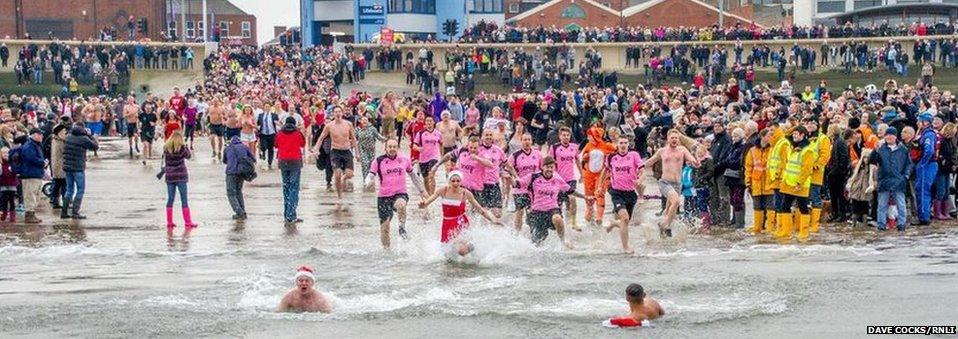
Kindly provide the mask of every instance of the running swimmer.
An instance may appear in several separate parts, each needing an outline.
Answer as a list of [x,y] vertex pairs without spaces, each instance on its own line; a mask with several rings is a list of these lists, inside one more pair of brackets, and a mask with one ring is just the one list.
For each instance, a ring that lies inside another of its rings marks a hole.
[[390,223],[394,213],[398,214],[399,224],[399,233],[402,237],[406,237],[405,225],[406,219],[406,206],[409,199],[406,189],[405,175],[409,176],[419,193],[423,195],[424,190],[422,182],[418,176],[414,174],[411,161],[408,157],[399,154],[399,143],[395,138],[389,138],[385,144],[386,154],[375,159],[366,178],[367,188],[375,184],[374,176],[378,176],[380,184],[377,200],[377,206],[381,229],[381,241],[383,248],[390,248]]
[[156,137],[156,125],[159,118],[157,114],[157,105],[152,101],[146,101],[143,104],[139,113],[138,118],[140,130],[140,138],[143,145],[143,155],[144,161],[153,158],[153,153],[152,144]]
[[[556,160],[550,156],[542,158],[541,172],[529,174],[520,178],[518,182],[520,187],[524,186],[528,190],[531,201],[528,221],[531,230],[533,243],[539,244],[547,238],[549,229],[554,229],[562,242],[567,248],[572,249],[572,244],[565,234],[564,223],[559,206],[559,196],[564,192],[570,192],[569,183],[556,172]],[[573,190],[570,195],[584,199],[585,196]]]
[[[581,170],[585,192],[588,198],[592,198],[594,202],[586,204],[585,215],[586,221],[592,226],[603,225],[603,217],[605,209],[605,193],[608,189],[609,182],[607,176],[603,182],[599,182],[599,178],[605,166],[606,158],[617,149],[614,144],[603,140],[604,131],[598,124],[587,131],[588,141],[582,151],[580,156],[582,165]],[[596,193],[601,191],[601,195]]]
[[453,243],[453,247],[460,256],[464,256],[474,251],[474,246],[467,241],[458,238],[460,232],[469,227],[469,220],[466,214],[466,204],[467,200],[487,221],[497,224],[494,215],[488,210],[482,207],[471,192],[462,188],[463,173],[458,171],[451,171],[447,177],[448,186],[440,188],[433,194],[420,202],[419,208],[424,209],[437,199],[442,198],[442,206],[443,218],[440,241],[444,244]]
[[462,186],[467,189],[479,200],[484,189],[483,180],[485,172],[493,169],[493,164],[488,160],[479,155],[479,137],[475,135],[470,136],[466,146],[454,151],[447,153],[442,157],[437,165],[431,169],[430,176],[434,178],[437,171],[444,163],[457,159],[456,164],[457,169],[462,173]]
[[[542,156],[539,150],[533,148],[532,136],[525,132],[521,137],[521,149],[515,152],[509,159],[506,168],[511,174],[513,178],[521,178],[541,171],[540,167],[542,160]],[[531,200],[526,186],[518,185],[512,191],[514,198],[515,210],[514,219],[516,231],[521,233],[525,215],[531,204]]]
[[441,121],[437,124],[436,129],[442,134],[442,143],[443,155],[454,151],[458,145],[460,140],[464,134],[463,129],[458,122],[451,120],[449,111],[444,111],[441,115]]
[[626,301],[629,303],[630,311],[629,315],[612,318],[606,321],[605,325],[611,327],[627,327],[650,326],[649,321],[663,316],[665,313],[658,301],[646,295],[642,286],[633,282],[626,288]]
[[559,144],[550,145],[550,155],[556,160],[556,171],[559,176],[567,180],[569,191],[559,193],[559,204],[566,204],[566,216],[571,225],[571,228],[577,231],[581,230],[578,225],[576,219],[576,203],[574,199],[569,199],[568,195],[575,191],[577,184],[577,174],[575,168],[579,162],[579,144],[575,143],[571,143],[571,129],[565,126],[559,127]]
[[679,207],[682,202],[682,195],[681,174],[684,166],[688,164],[696,168],[699,166],[699,162],[685,147],[680,145],[680,131],[673,129],[668,132],[667,141],[667,147],[661,148],[651,157],[646,161],[645,165],[650,166],[662,160],[662,176],[658,182],[660,192],[667,200],[665,220],[659,224],[660,231],[665,235],[671,237],[672,233],[671,226]]
[[438,162],[441,155],[441,145],[443,137],[440,131],[436,130],[436,122],[432,119],[425,119],[425,129],[414,136],[413,144],[413,148],[419,151],[419,161],[420,173],[425,180],[425,189],[428,194],[434,193],[436,184],[434,178],[428,175]]
[[312,269],[306,266],[302,266],[298,270],[294,278],[296,287],[285,294],[278,308],[278,312],[291,312],[295,313],[312,312],[331,313],[332,309],[330,302],[322,293],[314,289],[315,278]]
[[[616,142],[616,152],[609,156],[608,161],[599,178],[599,182],[603,182],[608,177],[610,181],[610,195],[616,220],[607,227],[605,231],[609,232],[616,227],[620,227],[620,238],[624,252],[628,254],[634,253],[629,244],[629,224],[639,194],[645,191],[640,179],[645,165],[637,152],[629,150],[630,142],[629,138],[625,136],[619,136]],[[596,189],[595,196],[604,195],[605,192],[599,184]]]
[[483,184],[482,193],[479,198],[479,202],[486,208],[490,209],[499,220],[502,215],[501,211],[503,198],[500,183],[500,171],[503,164],[506,160],[506,155],[502,148],[494,143],[494,133],[492,129],[485,129],[482,135],[482,142],[479,148],[479,156],[490,162],[491,166],[485,170],[483,177]]
[[120,132],[125,134],[128,140],[129,149],[129,155],[132,160],[134,152],[139,153],[139,142],[138,137],[137,122],[140,111],[140,107],[136,104],[134,96],[128,97],[126,105],[124,105],[122,111],[123,117],[127,123],[126,126],[126,130]]
[[[333,119],[328,122],[317,141],[317,145],[322,145],[325,138],[329,137],[331,141],[330,163],[334,170],[334,176],[337,196],[341,203],[343,191],[351,190],[350,180],[353,178],[353,160],[354,156],[352,150],[357,148],[357,141],[353,124],[343,117],[343,108],[337,105],[333,110]],[[318,153],[319,149],[318,146],[313,148],[313,153]]]
[[220,98],[214,98],[208,113],[209,129],[210,133],[209,137],[213,153],[213,158],[215,159],[219,158],[222,154],[224,146],[223,144],[225,132],[224,119],[226,115],[226,110]]

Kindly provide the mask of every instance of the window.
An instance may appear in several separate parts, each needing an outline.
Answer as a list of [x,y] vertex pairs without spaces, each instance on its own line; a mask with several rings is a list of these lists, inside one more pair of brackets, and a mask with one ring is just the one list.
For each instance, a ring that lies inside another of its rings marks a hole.
[[171,38],[176,37],[178,37],[177,30],[177,22],[175,21],[169,21],[167,25],[167,37]]
[[231,22],[223,21],[222,20],[219,24],[221,33],[220,34],[221,37],[229,37],[230,35],[230,28]]
[[197,37],[208,37],[208,35],[205,28],[205,22],[201,20],[202,21],[197,21]]
[[579,5],[571,4],[562,11],[561,17],[566,18],[585,18],[586,16],[585,12]]
[[855,10],[867,8],[875,7],[883,5],[883,1],[881,0],[855,0],[854,3],[854,8]]
[[845,0],[840,1],[826,0],[818,0],[818,13],[840,13],[845,11]]
[[510,4],[509,5],[509,13],[515,14],[519,13],[520,5],[519,3],[512,3]]
[[188,38],[192,38],[196,36],[195,33],[195,22],[191,21],[187,21],[186,24],[186,37]]
[[436,0],[389,0],[389,4],[388,13],[404,13],[427,14],[435,14],[435,6]]
[[612,6],[610,2],[603,2],[603,4],[602,2],[603,6],[610,8],[612,8]]
[[251,23],[247,21],[243,21],[241,24],[241,30],[243,39],[244,38],[250,38],[251,36]]
[[472,13],[503,13],[503,0],[471,0],[473,3]]

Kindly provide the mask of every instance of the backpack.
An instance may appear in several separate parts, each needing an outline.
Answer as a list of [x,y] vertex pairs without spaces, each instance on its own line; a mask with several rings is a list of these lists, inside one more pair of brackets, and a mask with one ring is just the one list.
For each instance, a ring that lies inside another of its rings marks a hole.
[[8,162],[10,163],[10,167],[13,172],[17,174],[21,174],[22,168],[22,146],[18,146],[11,149],[8,154]]
[[244,180],[251,183],[254,179],[258,176],[255,169],[255,160],[248,156],[244,156],[238,161],[237,166],[238,172],[239,170],[238,176]]

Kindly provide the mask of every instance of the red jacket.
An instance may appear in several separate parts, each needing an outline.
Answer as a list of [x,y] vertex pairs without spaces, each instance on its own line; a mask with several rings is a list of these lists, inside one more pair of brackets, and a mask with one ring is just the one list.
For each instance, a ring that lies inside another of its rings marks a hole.
[[0,186],[18,186],[19,182],[16,174],[12,170],[9,161],[4,161],[2,165],[2,174],[0,174]]
[[280,160],[303,160],[301,149],[305,146],[305,138],[302,133],[297,130],[289,131],[283,130],[277,133],[275,143],[278,150],[278,154],[277,158]]

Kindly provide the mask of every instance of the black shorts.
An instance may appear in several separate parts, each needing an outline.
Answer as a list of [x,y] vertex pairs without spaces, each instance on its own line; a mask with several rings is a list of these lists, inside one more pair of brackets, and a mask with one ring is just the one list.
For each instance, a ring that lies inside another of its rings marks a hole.
[[401,199],[407,202],[409,201],[408,195],[405,193],[401,193],[388,197],[377,197],[377,206],[380,223],[384,222],[391,219],[395,211],[395,204],[398,199]]
[[209,128],[211,133],[216,136],[223,137],[225,134],[225,126],[221,124],[210,124]]
[[141,129],[140,132],[140,136],[142,141],[152,143],[155,139],[155,129],[151,128],[147,129]]
[[759,195],[752,197],[753,201],[753,210],[758,211],[762,210],[769,211],[774,211],[775,209],[773,195]]
[[419,164],[420,172],[421,176],[424,178],[428,177],[431,171],[435,166],[438,162],[439,161],[434,159],[426,162],[422,163]]
[[636,204],[638,199],[637,194],[633,191],[625,191],[610,189],[609,191],[613,207],[613,213],[616,213],[620,210],[624,209],[628,213],[629,219],[631,219],[633,210]]
[[330,155],[330,164],[333,170],[339,169],[342,170],[353,170],[354,166],[353,161],[353,153],[349,150],[340,150],[332,149]]
[[477,199],[481,206],[485,208],[502,208],[502,195],[500,186],[496,184],[484,184],[484,188],[480,193],[480,197],[481,198]]
[[194,138],[194,133],[196,129],[196,125],[185,125],[185,138],[190,139]]
[[240,136],[241,132],[241,128],[231,128],[227,127],[225,130],[225,139],[232,139],[232,137],[236,136]]
[[128,123],[127,126],[125,133],[128,138],[132,138],[136,136],[138,129],[138,128],[137,124],[133,123]]
[[557,197],[559,204],[564,204],[568,203],[569,195],[570,195],[575,192],[577,181],[575,180],[571,180],[566,183],[570,186],[569,190],[564,192],[560,192]]
[[547,211],[530,211],[527,218],[532,236],[532,241],[537,244],[545,240],[548,235],[548,229],[555,229],[555,226],[552,222],[552,217],[557,214],[561,215],[561,210],[557,208]]
[[529,195],[530,194],[515,194],[514,197],[514,204],[517,211],[523,209],[528,209],[531,205],[531,199]]

